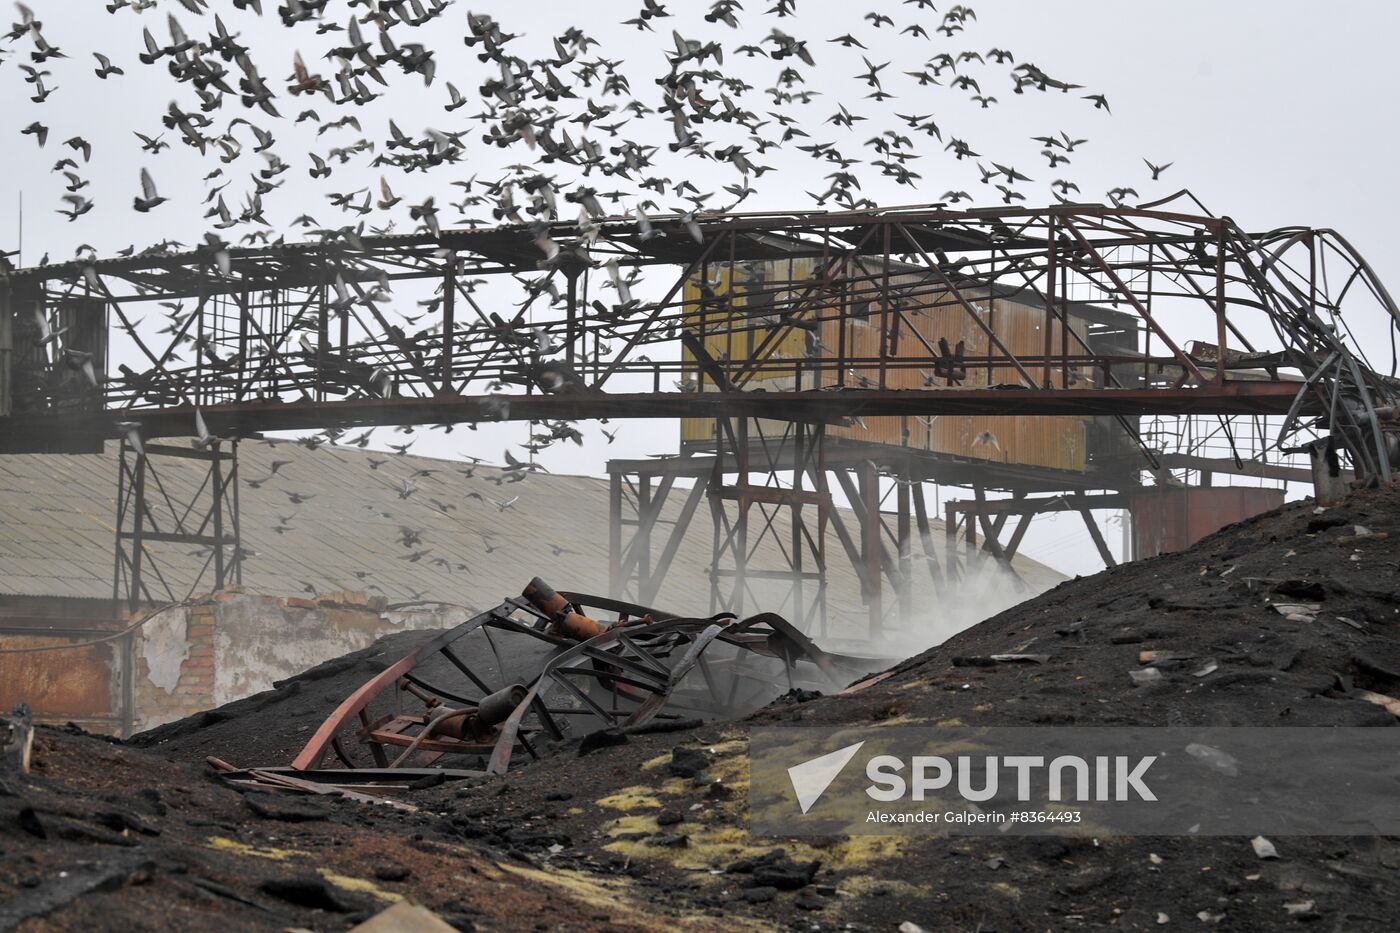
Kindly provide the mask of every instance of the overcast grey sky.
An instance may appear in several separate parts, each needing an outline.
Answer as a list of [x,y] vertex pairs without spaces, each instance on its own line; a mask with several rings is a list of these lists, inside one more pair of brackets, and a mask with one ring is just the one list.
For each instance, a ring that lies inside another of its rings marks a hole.
[[[1049,179],[1071,177],[1090,201],[1117,185],[1133,186],[1148,200],[1188,186],[1214,211],[1232,216],[1248,230],[1300,224],[1336,227],[1366,255],[1384,281],[1400,282],[1400,260],[1387,215],[1400,186],[1389,166],[1397,143],[1390,49],[1400,28],[1400,5],[1378,2],[1170,2],[995,0],[973,4],[978,20],[954,38],[918,39],[863,21],[866,10],[886,11],[899,26],[942,18],[892,0],[798,0],[798,17],[762,16],[769,0],[747,0],[740,31],[698,22],[707,4],[674,0],[653,34],[622,25],[641,5],[629,2],[459,2],[415,38],[439,51],[439,74],[430,88],[415,76],[395,75],[385,96],[357,113],[370,139],[383,139],[390,116],[410,135],[428,126],[480,135],[476,101],[452,115],[442,111],[449,79],[470,97],[488,71],[461,42],[467,9],[495,16],[505,31],[527,34],[517,55],[543,55],[552,35],[576,24],[603,43],[593,54],[623,61],[637,99],[655,104],[654,77],[662,72],[672,26],[688,37],[721,39],[728,48],[761,40],[774,26],[809,43],[819,67],[802,69],[807,88],[821,94],[807,107],[790,108],[813,138],[860,155],[861,141],[885,128],[900,128],[890,113],[933,113],[944,131],[1035,178],[1022,188],[1031,203],[1050,202]],[[10,133],[0,185],[0,246],[16,248],[19,192],[25,193],[24,259],[65,258],[82,242],[104,253],[167,236],[193,243],[205,229],[202,176],[220,163],[179,147],[156,156],[140,152],[132,131],[160,133],[159,116],[173,98],[190,110],[197,103],[158,66],[137,63],[143,25],[164,43],[166,11],[174,11],[192,36],[210,31],[212,16],[196,17],[172,0],[142,14],[105,12],[105,0],[31,0],[47,39],[70,57],[45,63],[55,90],[45,103],[33,103],[17,66],[28,61],[26,40],[0,54],[0,109]],[[1086,86],[1081,92],[1013,95],[1004,68],[966,66],[999,101],[985,110],[949,88],[918,89],[908,77],[886,82],[901,97],[885,105],[863,99],[861,56],[892,63],[885,74],[915,70],[930,54],[1002,47],[1056,77]],[[358,139],[350,130],[315,137],[313,127],[246,114],[279,136],[275,151],[294,167],[268,202],[275,225],[307,212],[329,226],[349,223],[326,205],[325,192],[376,186],[381,172],[361,160],[340,168],[323,185],[306,178],[304,152]],[[270,85],[281,93],[296,49],[314,70],[334,71],[320,56],[344,34],[317,37],[307,24],[289,31],[276,22],[271,0],[263,20],[215,0],[211,4],[253,53]],[[956,161],[934,141],[916,135],[922,157],[910,166],[924,176],[918,191],[896,185],[871,170],[862,176],[864,194],[886,205],[936,201],[946,189],[965,189],[986,204],[997,200],[970,160]],[[675,448],[676,424],[630,422],[611,447],[593,430],[586,448],[546,452],[541,460],[553,470],[598,473],[609,456],[637,456]],[[829,168],[789,150],[756,159],[779,169],[755,181],[756,194],[740,209],[806,208]],[[432,194],[445,203],[448,180],[498,172],[522,153],[475,145],[467,162],[427,177],[386,174],[405,203],[371,222],[408,228],[407,204]],[[1086,573],[1099,565],[1079,526],[1061,518],[1032,531],[1024,550],[1061,569]],[[50,170],[75,132],[94,143],[92,162],[79,169],[97,206],[71,225],[56,213],[64,179]],[[526,426],[512,425],[425,439],[415,452],[499,457],[500,447],[525,440]],[[1063,130],[1090,139],[1074,162],[1051,173],[1028,137]],[[662,170],[708,188],[736,180],[697,160],[671,156]],[[145,216],[129,210],[141,166],[149,167],[169,203]],[[779,65],[728,53],[725,70],[767,88]],[[263,165],[250,144],[226,172],[236,180],[225,195],[235,212],[248,174]],[[282,96],[284,117],[314,106],[327,121],[348,112],[308,98]],[[850,132],[823,122],[839,103],[871,119]],[[640,143],[668,143],[664,120],[624,128]],[[102,82],[94,77],[92,51],[103,51],[128,73]],[[52,127],[44,150],[18,131],[36,119]],[[869,49],[844,49],[825,41],[850,31]],[[231,101],[215,114],[217,130],[244,111]],[[1154,186],[1143,158],[1173,165]],[[1079,98],[1084,93],[1107,94],[1112,116]],[[339,0],[330,0],[327,19],[344,23],[350,10]],[[756,90],[748,108],[766,103]]]

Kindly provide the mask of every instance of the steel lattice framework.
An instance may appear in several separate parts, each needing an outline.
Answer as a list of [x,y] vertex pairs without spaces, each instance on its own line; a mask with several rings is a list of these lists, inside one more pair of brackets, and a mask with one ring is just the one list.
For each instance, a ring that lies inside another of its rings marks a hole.
[[[1395,445],[1386,432],[1397,395],[1393,346],[1400,312],[1364,260],[1333,231],[1293,227],[1250,236],[1228,219],[1159,205],[1136,209],[1070,204],[1038,209],[951,211],[938,206],[855,212],[657,218],[645,231],[632,221],[448,231],[437,237],[329,235],[326,241],[247,250],[222,247],[76,262],[11,273],[0,287],[12,324],[8,416],[0,420],[0,447],[9,451],[81,448],[134,420],[146,438],[192,434],[197,407],[215,435],[243,436],[266,430],[467,421],[746,415],[815,422],[884,414],[1117,415],[1252,413],[1286,415],[1285,438],[1320,418],[1361,473],[1389,478]],[[1143,338],[1140,352],[1108,354],[1072,334],[1030,352],[1013,352],[972,296],[985,288],[1042,307],[1049,326],[1073,303],[1098,302],[1135,317]],[[894,388],[900,368],[947,374],[951,364],[910,319],[912,305],[961,307],[986,338],[986,353],[959,358],[955,365],[996,371],[997,383],[969,388],[950,376],[925,379],[922,387]],[[878,321],[881,353],[862,356],[841,344],[792,358],[775,351],[792,332],[844,325],[856,317]],[[744,267],[800,257],[811,263],[802,279],[739,287]],[[389,308],[417,281],[426,319],[410,334]],[[1388,370],[1370,366],[1358,345],[1362,325],[1392,341]],[[664,291],[647,301],[630,275],[645,266],[670,266]],[[744,354],[718,359],[704,349],[718,332],[743,341]],[[180,303],[162,331],[142,309],[158,302]],[[887,353],[900,340],[924,340],[926,352]],[[82,369],[96,356],[97,384]]]
[[[112,437],[137,450],[148,439],[197,434],[203,449],[266,431],[469,422],[647,418],[709,419],[708,439],[676,459],[611,463],[610,593],[652,599],[700,502],[708,500],[714,534],[710,610],[742,613],[747,601],[771,602],[806,631],[826,632],[827,530],[857,573],[873,636],[892,614],[912,619],[915,566],[925,564],[941,597],[968,573],[995,563],[1024,591],[1011,562],[1033,516],[1066,508],[1080,513],[1105,564],[1114,560],[1090,511],[1128,507],[1147,470],[1162,484],[1218,472],[1280,480],[1306,479],[1307,471],[1277,462],[1306,451],[1318,466],[1342,453],[1358,479],[1388,481],[1400,459],[1396,344],[1400,312],[1365,260],[1335,231],[1292,227],[1251,235],[1182,194],[1138,209],[1074,203],[1036,209],[949,210],[940,205],[842,213],[779,213],[547,224],[370,238],[346,229],[315,242],[236,250],[215,241],[189,253],[162,251],[24,270],[0,277],[0,452],[97,450]],[[931,421],[942,416],[1073,416],[1093,424],[1103,454],[1079,470],[935,452]],[[237,505],[217,536],[139,524],[149,508],[131,503],[141,538],[212,547],[218,587],[238,565]],[[891,439],[862,445],[830,434],[881,415],[928,422],[924,453]],[[936,554],[924,483],[969,487],[975,498],[944,504],[945,554]],[[122,562],[120,533],[116,592],[134,606],[146,591],[138,561]],[[690,484],[669,536],[653,556],[652,538],[677,479]],[[758,540],[778,540],[785,567],[751,566]],[[787,588],[777,599],[752,592],[764,580]]]

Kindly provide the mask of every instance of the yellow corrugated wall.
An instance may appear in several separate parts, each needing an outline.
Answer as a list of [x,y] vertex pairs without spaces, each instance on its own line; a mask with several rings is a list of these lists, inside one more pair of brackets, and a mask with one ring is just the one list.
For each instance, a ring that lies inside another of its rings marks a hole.
[[[918,449],[1021,465],[1080,471],[1085,469],[1086,419],[1076,417],[942,416],[933,419],[886,417],[865,419],[865,426],[827,427],[828,436]],[[903,326],[890,360],[924,361],[941,336],[952,346],[964,340],[966,357],[989,356],[988,336],[963,307],[942,290],[930,286],[923,274],[903,274],[890,276],[892,288],[922,288],[904,301],[904,316],[923,340]],[[1045,308],[1003,299],[987,299],[986,290],[968,289],[963,293],[1008,349],[1017,356],[1044,354]],[[881,304],[872,301],[869,320],[848,320],[844,328],[846,356],[879,360]],[[963,385],[970,387],[1019,383],[1019,376],[1012,365],[970,367]],[[739,358],[761,340],[763,331],[754,331],[752,343],[728,336],[706,336],[705,344],[711,355]],[[885,385],[891,389],[924,387],[924,366],[897,367],[887,364]],[[793,359],[807,355],[805,332],[797,330],[783,339],[771,358]],[[705,441],[714,436],[711,419],[682,419],[682,441]],[[822,324],[820,355],[835,355],[841,345],[840,325],[832,319]],[[874,363],[849,370],[845,384],[856,387],[860,375],[878,384],[880,367]],[[767,280],[788,279],[788,261],[765,264]],[[791,282],[811,275],[812,260],[793,260]],[[752,387],[790,388],[791,378],[762,380],[762,369]],[[722,297],[730,286],[727,269],[719,272],[711,287]],[[698,278],[685,286],[686,302],[699,302]],[[1057,354],[1061,344],[1061,326],[1057,320],[1052,325],[1052,346]],[[710,315],[708,327],[723,327],[729,316]],[[1052,372],[1052,385],[1063,385],[1062,371],[1057,367]],[[1039,381],[1044,370],[1028,365],[1032,377]],[[987,432],[997,443],[976,443]],[[878,291],[873,283],[865,291],[872,299]],[[1076,353],[1079,345],[1071,338],[1070,353]],[[1084,325],[1071,324],[1082,338]],[[743,307],[745,299],[736,296],[735,307]],[[698,328],[700,318],[694,314],[691,325]]]
[[[743,313],[736,309],[748,308],[748,299],[740,292],[733,299],[734,313],[710,311],[703,322],[699,313],[701,295],[700,278],[698,274],[686,283],[683,292],[687,310],[687,326],[692,332],[704,334],[703,344],[710,355],[717,359],[742,359],[750,356],[773,328],[760,327],[740,335],[725,333],[734,323],[743,323]],[[803,258],[762,263],[770,289],[783,282],[804,283],[810,279],[813,271],[813,259]],[[784,360],[798,359],[806,357],[806,335],[802,329],[794,329],[782,338],[764,358]],[[760,367],[749,384],[749,388],[790,389],[792,382],[789,368]],[[714,419],[681,418],[681,441],[706,441],[713,437]],[[729,266],[725,265],[710,273],[710,290],[719,298],[727,297],[732,286]],[[707,379],[702,379],[696,367],[688,372],[687,377],[702,381],[703,391],[715,391],[716,387]],[[792,290],[786,290],[775,297],[778,304],[789,299]],[[746,278],[740,263],[737,278],[741,290]],[[694,356],[683,348],[683,361],[693,362]]]

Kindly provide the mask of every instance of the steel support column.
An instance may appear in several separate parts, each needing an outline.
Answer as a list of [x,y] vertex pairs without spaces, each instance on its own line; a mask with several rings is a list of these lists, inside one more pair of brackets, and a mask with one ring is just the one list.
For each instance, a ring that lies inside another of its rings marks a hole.
[[[182,600],[204,588],[214,591],[241,582],[242,549],[238,509],[237,443],[218,441],[205,450],[150,444],[136,445],[124,438],[120,447],[112,598],[115,615],[126,616],[143,607]],[[201,547],[207,555],[197,574],[190,580],[167,579],[159,559],[157,544]],[[193,493],[186,497],[178,496],[161,475],[179,469],[175,461],[196,461],[206,465]]]
[[[825,530],[831,519],[831,506],[821,469],[823,427],[793,422],[759,422],[748,419],[718,418],[715,424],[716,454],[705,491],[710,503],[713,532],[711,579],[711,610],[740,613],[760,588],[766,595],[762,602],[790,614],[804,631],[824,633],[827,626]],[[779,518],[785,519],[788,527],[783,530]],[[774,566],[774,554],[782,563]]]

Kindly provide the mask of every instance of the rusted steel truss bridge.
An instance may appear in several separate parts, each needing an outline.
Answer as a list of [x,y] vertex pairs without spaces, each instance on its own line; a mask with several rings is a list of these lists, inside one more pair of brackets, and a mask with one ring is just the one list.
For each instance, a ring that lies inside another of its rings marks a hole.
[[[1089,511],[1123,505],[1145,477],[1243,475],[1285,480],[1308,477],[1306,451],[1335,460],[1359,479],[1389,480],[1400,459],[1396,343],[1400,312],[1364,258],[1336,231],[1298,227],[1252,234],[1183,195],[1138,208],[1069,203],[1044,208],[952,210],[940,205],[859,211],[625,218],[383,236],[327,231],[320,241],[235,249],[213,239],[196,249],[83,259],[0,275],[0,452],[83,452],[116,438],[139,461],[164,438],[195,436],[217,466],[207,519],[195,531],[143,527],[141,502],[128,503],[118,539],[118,596],[145,598],[132,540],[198,539],[218,552],[216,583],[235,578],[239,560],[236,500],[227,490],[237,440],[270,431],[497,421],[676,418],[701,427],[677,458],[613,464],[612,592],[650,603],[695,510],[707,498],[715,529],[714,610],[741,611],[752,581],[763,574],[791,583],[789,613],[808,631],[823,627],[828,528],[859,573],[874,628],[895,605],[907,613],[913,564],[924,563],[940,587],[981,559],[1009,566],[1030,516],[1070,502],[1112,562]],[[983,430],[978,451],[934,437],[934,419],[1074,417],[1107,439],[1069,466],[1028,456],[996,456],[1008,443]],[[944,505],[948,536],[968,539],[967,560],[933,553],[922,485],[930,481],[972,489],[973,498]],[[787,567],[762,572],[747,565],[757,536],[779,534],[773,513],[785,510]],[[668,542],[657,532],[663,505],[673,488],[688,490]],[[899,435],[864,443],[851,429],[899,424]],[[849,529],[832,505],[833,487],[852,505]],[[123,484],[135,483],[139,467],[123,467]],[[1004,539],[1008,516],[1025,520]],[[881,601],[883,578],[898,598]]]

